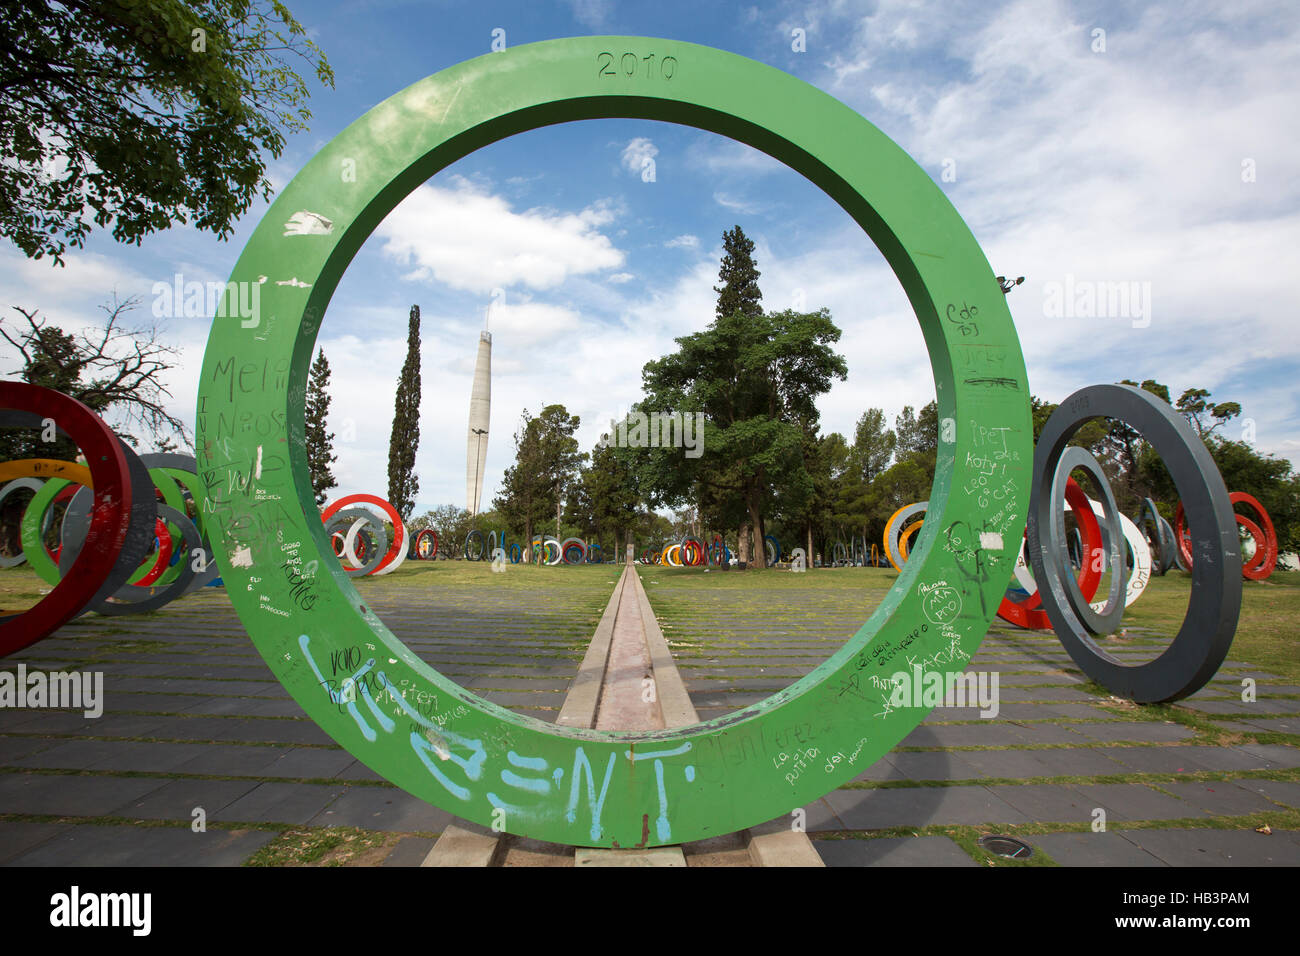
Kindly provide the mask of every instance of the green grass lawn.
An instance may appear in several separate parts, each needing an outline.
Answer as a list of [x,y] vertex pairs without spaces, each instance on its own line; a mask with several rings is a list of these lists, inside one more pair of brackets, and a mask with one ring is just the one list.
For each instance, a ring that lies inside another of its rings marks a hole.
[[[689,612],[692,600],[706,601],[708,593],[764,591],[789,598],[811,590],[832,600],[841,593],[845,604],[861,609],[863,621],[899,576],[891,569],[859,568],[817,569],[798,575],[775,569],[725,572],[652,566],[638,568],[658,613],[655,591],[661,587],[675,595],[663,612],[667,619]],[[563,596],[591,608],[602,607],[619,573],[614,565],[559,566],[509,565],[504,573],[493,573],[488,562],[408,560],[396,573],[353,580],[360,592],[378,597],[424,586],[481,587],[525,595],[545,591],[552,600]],[[1242,611],[1230,656],[1293,680],[1300,678],[1300,573],[1278,572],[1265,582],[1243,581]],[[1140,633],[1134,644],[1163,644],[1173,637],[1185,617],[1192,577],[1176,570],[1166,575],[1153,578],[1142,596],[1125,612],[1124,626]],[[0,606],[9,612],[26,609],[50,591],[50,587],[25,564],[16,568],[0,570]],[[169,606],[172,611],[182,608],[184,599]]]
[[[789,592],[788,598],[809,590],[830,596],[841,592],[845,603],[860,608],[862,622],[899,576],[893,569],[859,568],[814,569],[803,575],[775,569],[721,572],[651,566],[640,569],[653,604],[658,586],[673,594],[664,611],[669,618],[690,614],[692,598],[705,603],[708,592],[762,590],[777,594],[777,605],[785,605],[780,592]],[[1277,572],[1265,582],[1243,581],[1242,606],[1237,630],[1229,657],[1300,682],[1300,573]],[[1141,597],[1124,613],[1123,626],[1141,636],[1120,638],[1126,646],[1151,646],[1153,653],[1174,638],[1186,615],[1192,580],[1190,575],[1173,569],[1162,577],[1153,577]]]

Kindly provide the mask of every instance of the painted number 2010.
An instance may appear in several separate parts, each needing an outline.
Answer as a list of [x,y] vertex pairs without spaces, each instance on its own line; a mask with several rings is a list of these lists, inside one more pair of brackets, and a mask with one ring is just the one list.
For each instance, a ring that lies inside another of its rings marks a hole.
[[661,77],[666,80],[672,80],[677,68],[677,59],[672,56],[658,58],[652,53],[643,57],[631,52],[627,52],[618,57],[612,52],[602,52],[597,55],[597,75],[611,77],[621,75],[631,78],[639,74],[647,78]]

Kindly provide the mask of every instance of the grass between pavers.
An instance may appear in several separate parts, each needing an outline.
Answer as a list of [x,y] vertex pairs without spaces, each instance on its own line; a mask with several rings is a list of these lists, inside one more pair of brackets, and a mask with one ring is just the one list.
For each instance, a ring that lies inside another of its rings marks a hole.
[[[236,834],[254,831],[278,833],[276,837],[252,854],[242,865],[252,867],[321,866],[367,866],[380,864],[395,845],[405,838],[437,839],[439,833],[422,831],[374,831],[351,827],[312,827],[272,822],[210,821],[205,823],[208,830],[220,830]],[[87,816],[17,813],[0,813],[0,822],[69,825],[123,826],[154,829],[190,829],[193,821],[126,817],[107,815]]]
[[332,827],[318,828],[295,826],[281,832],[271,841],[252,854],[242,865],[247,867],[330,866],[367,866],[380,864],[402,838],[430,836],[422,833],[398,833],[366,830],[353,827]]
[[1045,784],[1072,785],[1142,784],[1216,782],[1231,782],[1239,780],[1268,780],[1286,782],[1300,782],[1300,768],[1273,769],[1220,771],[1150,772],[1138,771],[1093,775],[1053,775],[1034,777],[987,777],[947,780],[920,780],[904,779],[881,781],[851,781],[840,786],[839,790],[859,790],[923,788],[936,789],[967,786],[1012,786]]
[[[789,625],[802,626],[811,619],[817,630],[825,631],[828,626],[805,613],[781,615],[766,614],[769,629],[763,630],[760,620],[756,627],[737,620],[733,612],[746,608],[744,602],[735,602],[735,606],[717,606],[714,610],[729,616],[716,620],[710,615],[693,614],[687,605],[678,624],[668,621],[665,633],[673,645],[675,655],[683,655],[683,649],[694,654],[690,657],[678,657],[683,665],[705,667],[734,667],[737,672],[754,667],[744,659],[758,655],[764,660],[781,656],[801,667],[809,669],[834,650],[839,645],[820,636],[805,642],[811,646],[786,652],[776,652],[772,649],[791,639],[775,632]],[[1148,741],[1133,741],[1146,746],[1176,746],[1184,744],[1228,744],[1244,742],[1296,744],[1295,736],[1263,732],[1247,734],[1222,729],[1215,721],[1238,719],[1245,715],[1215,715],[1211,717],[1190,709],[1188,705],[1164,705],[1152,708],[1140,707],[1112,698],[1096,685],[1080,684],[1075,686],[1098,697],[1094,705],[1105,715],[1100,718],[1109,721],[1170,721],[1188,726],[1194,733],[1194,737],[1184,741],[1153,744]],[[1052,777],[1000,780],[985,778],[968,782],[984,786],[1000,784],[1013,785],[1035,783],[1142,783],[1158,788],[1160,782],[1187,782],[1258,778],[1262,779],[1297,780],[1296,771],[1280,771],[1226,772],[1204,771],[1184,774],[1145,774],[1138,772],[1096,777]],[[766,590],[773,579],[778,582],[774,589],[790,599],[796,598],[809,582],[819,578],[818,571],[806,575],[788,575],[783,581],[779,578],[780,572],[768,571],[731,575],[714,572],[706,577],[695,571],[676,571],[672,569],[642,569],[643,573],[654,572],[672,577],[674,587],[680,586],[685,597],[699,596],[698,590],[706,580],[709,585],[726,580],[731,582],[727,587],[740,595],[754,580]],[[84,623],[102,625],[98,630],[88,626],[78,627],[76,633],[67,635],[74,640],[95,639],[99,643],[90,659],[111,659],[146,653],[168,653],[176,649],[174,645],[137,636],[121,626],[125,619],[112,619],[112,628],[102,628],[109,619],[85,618]],[[1036,653],[1049,649],[1059,654],[1060,646],[1054,635],[1007,631],[995,628],[981,650],[996,658]],[[87,773],[83,771],[64,771],[30,768],[2,768],[11,772],[66,773],[72,775],[145,777],[159,779],[192,779],[237,780],[281,783],[290,781],[283,777],[247,777],[234,775],[107,771]],[[594,578],[604,572],[609,578],[597,588],[598,594],[591,602],[590,609],[592,630],[608,598],[608,588],[612,586],[615,574],[601,568],[527,569],[516,569],[533,572],[532,580],[548,586],[563,579],[541,577],[547,575],[576,573]],[[1033,865],[1032,860],[1024,863],[997,858],[979,849],[973,842],[983,833],[995,831],[987,829],[948,826],[939,829],[946,835],[957,834],[959,843],[976,860],[984,859],[997,865]],[[683,640],[684,634],[672,632],[699,626],[701,622],[713,633],[731,632],[746,635],[746,640],[730,643],[724,648],[692,645],[693,641]],[[837,590],[859,588],[850,580],[853,574],[863,575],[865,569],[845,569],[826,573],[813,590],[822,598],[838,598]],[[854,598],[862,612],[854,621],[841,614],[831,614],[832,624],[844,630],[846,636],[854,631],[871,611],[860,593]],[[382,589],[392,589],[394,603],[399,603],[410,590],[409,586],[395,588],[394,581],[400,582],[404,572],[399,572],[389,581],[378,579],[383,585],[370,599],[382,617]],[[230,639],[247,640],[241,633],[230,631],[209,639],[205,636],[202,645],[216,655],[223,647],[228,648]],[[896,576],[893,572],[878,572],[866,568],[866,573],[877,574],[878,580],[872,591],[879,592],[867,598],[878,600]],[[905,748],[919,750],[952,749],[1044,749],[1064,748],[1072,745],[1041,745],[1028,744],[973,748]],[[420,568],[408,575],[407,585],[424,582],[436,571],[445,569],[435,564],[434,569]],[[481,573],[488,570],[458,563],[446,563],[456,575],[474,580],[474,571]],[[957,785],[952,781],[888,781],[881,784],[897,786],[936,786]],[[1060,668],[1049,668],[1049,671],[1008,669],[1002,673],[1073,673],[1071,662],[1063,661]],[[1159,644],[1148,629],[1140,631],[1129,643],[1134,647]],[[1072,718],[1046,718],[1020,722],[1048,722],[1086,727],[1089,721]],[[1255,661],[1239,638],[1230,655],[1233,660]],[[1288,677],[1293,673],[1273,660],[1264,664],[1263,669]],[[648,589],[657,611],[666,598],[671,604],[670,592],[657,592],[664,596],[659,598],[655,589]],[[560,659],[567,660],[570,652],[563,652],[532,655],[537,658],[556,662]],[[333,778],[319,779],[300,779],[293,782],[338,785],[341,781]],[[349,786],[388,786],[382,781],[356,780],[345,782]],[[1245,625],[1251,599],[1248,595],[1243,613],[1243,624],[1238,634],[1245,634],[1250,630]],[[1205,827],[1213,825],[1210,818],[1197,818],[1187,825]],[[1224,817],[1225,826],[1238,827],[1243,817]],[[1049,828],[1043,832],[1053,832],[1063,829],[1087,829],[1083,827],[1042,825]],[[461,652],[448,650],[448,654],[466,657],[485,656],[471,651]],[[1181,623],[1182,607],[1178,607],[1176,620],[1170,625],[1171,630]],[[1248,673],[1248,669],[1226,667],[1223,672]],[[253,695],[238,695],[254,702],[269,699]],[[206,717],[218,716],[241,720],[246,715],[200,715]],[[1015,831],[1022,827],[998,826],[997,832]],[[197,649],[196,644],[187,644],[184,652],[189,656]],[[1091,747],[1121,745],[1123,741],[1108,741]],[[707,657],[718,657],[727,656],[727,661],[708,662]],[[895,835],[908,835],[914,831],[908,828],[901,828]],[[575,642],[578,653],[585,648],[585,636],[580,643]],[[339,843],[321,852],[320,858],[326,857]],[[187,694],[182,692],[182,696],[211,697],[211,694]],[[831,576],[848,571],[850,575],[837,579]],[[164,612],[183,606],[183,602],[177,602]],[[1021,687],[1042,686],[1059,687],[1059,684],[1036,685],[1030,684]],[[226,745],[236,741],[223,740],[211,742]],[[1125,822],[1124,827],[1137,827],[1141,825]],[[1155,825],[1167,826],[1169,821],[1158,821]],[[221,678],[229,683],[241,678]],[[696,580],[689,582],[682,580],[693,575]],[[1153,596],[1155,592],[1150,590],[1143,600]],[[191,739],[176,742],[202,743]],[[158,716],[176,716],[168,711]],[[523,589],[524,580],[514,582]],[[847,789],[857,789],[860,785],[852,784]],[[583,583],[574,577],[572,585]],[[1046,856],[1038,850],[1034,857]],[[762,608],[758,608],[757,616],[762,617]],[[253,828],[246,824],[240,824],[243,829]],[[213,598],[204,595],[210,605]],[[368,585],[373,583],[369,578],[363,582]],[[1142,606],[1140,601],[1131,611]],[[124,738],[146,740],[156,738]],[[298,746],[329,746],[325,745],[293,745]],[[444,580],[454,580],[449,574]],[[243,655],[243,660],[255,660]],[[181,821],[181,825],[188,825],[188,821]],[[870,835],[881,835],[877,830]],[[498,580],[508,577],[500,574]],[[554,641],[554,632],[548,632]],[[303,719],[289,717],[277,719]],[[968,723],[981,723],[975,719]]]
[[[702,569],[677,569],[655,566],[638,568],[652,603],[676,654],[691,658],[706,652],[736,654],[750,647],[753,640],[781,625],[808,621],[807,602],[835,599],[841,610],[834,622],[822,622],[819,628],[850,636],[875,608],[899,575],[892,570],[865,568],[815,569],[800,576],[774,569],[704,573]],[[1230,657],[1300,682],[1300,632],[1295,623],[1300,616],[1300,574],[1277,572],[1266,582],[1243,581],[1242,609]],[[1191,575],[1175,571],[1152,579],[1141,598],[1125,611],[1124,635],[1100,640],[1108,649],[1158,652],[1181,628],[1190,596]],[[1060,649],[1059,643],[1051,633],[1006,632],[1012,643]],[[756,596],[750,603],[737,600],[749,592]]]
[[[1021,824],[946,825],[938,824],[919,827],[896,827],[868,830],[821,831],[807,834],[814,840],[872,840],[903,837],[945,836],[953,840],[975,861],[993,867],[1060,866],[1041,847],[1033,846],[1033,856],[1024,861],[997,856],[979,846],[977,841],[981,836],[1002,835],[1017,837],[1032,845],[1032,837],[1060,833],[1085,833],[1093,831],[1091,822],[1067,823],[1030,822]],[[1107,824],[1107,832],[1173,829],[1258,831],[1262,828],[1293,829],[1300,827],[1300,809],[1280,808],[1235,816],[1198,817],[1143,821],[1113,821]],[[1272,838],[1261,833],[1261,839]]]
[[233,781],[247,783],[309,784],[337,787],[378,787],[399,790],[386,780],[373,780],[364,778],[312,777],[298,777],[177,772],[173,771],[145,771],[102,769],[97,770],[65,768],[0,766],[0,774],[30,774],[35,775],[98,778],[124,778],[195,781]]
[[[192,819],[141,818],[107,815],[79,816],[71,815],[0,812],[0,822],[77,825],[128,826],[139,828],[156,829],[192,829]],[[281,832],[296,829],[292,824],[258,821],[210,821],[205,822],[206,828],[234,832],[261,831]]]

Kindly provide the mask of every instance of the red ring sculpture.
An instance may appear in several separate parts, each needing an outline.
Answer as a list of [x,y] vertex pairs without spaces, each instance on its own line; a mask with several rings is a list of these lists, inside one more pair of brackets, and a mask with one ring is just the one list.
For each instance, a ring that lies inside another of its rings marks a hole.
[[[143,551],[133,560],[119,560],[148,541],[129,533],[139,504],[127,450],[105,422],[88,407],[70,397],[44,387],[18,382],[0,382],[0,409],[30,412],[52,420],[76,443],[85,458],[93,480],[94,501],[90,525],[80,554],[58,584],[36,604],[22,613],[0,616],[0,657],[36,643],[78,615],[84,608],[119,589],[144,555]],[[153,505],[150,481],[150,510]]]
[[405,534],[404,524],[393,505],[384,499],[368,494],[354,494],[339,499],[328,505],[322,515],[322,522],[328,522],[333,515],[345,507],[355,504],[364,503],[374,504],[382,509],[394,526],[394,539],[384,557],[370,573],[375,574],[380,572],[402,553]]
[[[431,560],[435,559],[438,551],[439,539],[436,531],[428,527],[417,532],[414,539],[414,550],[416,558],[422,560]],[[422,550],[422,544],[427,541],[432,541],[431,547],[426,555]]]
[[[1258,524],[1250,519],[1234,512],[1236,522],[1251,535],[1255,542],[1255,553],[1249,561],[1243,561],[1242,572],[1244,578],[1259,581],[1268,578],[1276,568],[1279,548],[1275,528],[1268,513],[1255,497],[1245,492],[1233,492],[1228,496],[1232,504],[1246,504],[1255,510],[1261,520]],[[1178,549],[1185,565],[1190,570],[1192,563],[1190,531],[1186,525],[1183,507],[1180,500],[1176,513],[1174,529]]]

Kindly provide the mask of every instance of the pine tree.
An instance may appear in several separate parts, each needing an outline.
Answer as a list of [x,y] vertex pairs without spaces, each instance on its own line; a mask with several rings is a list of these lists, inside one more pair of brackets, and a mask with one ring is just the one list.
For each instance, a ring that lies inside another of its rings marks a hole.
[[409,315],[408,350],[398,383],[390,444],[388,474],[388,500],[406,522],[413,511],[419,484],[414,468],[419,439],[419,410],[421,395],[420,356],[420,313],[418,305],[413,305]]
[[338,459],[331,448],[334,434],[326,431],[326,426],[331,400],[326,390],[330,376],[330,367],[322,349],[311,367],[305,402],[305,418],[306,454],[309,474],[318,508],[324,505],[327,491],[338,484],[329,467]]
[[737,312],[750,317],[762,315],[761,294],[757,281],[760,275],[753,260],[754,243],[746,237],[738,224],[733,229],[723,234],[724,255],[721,264],[719,276],[722,286],[713,288],[719,295],[716,307],[717,318],[724,318]]

